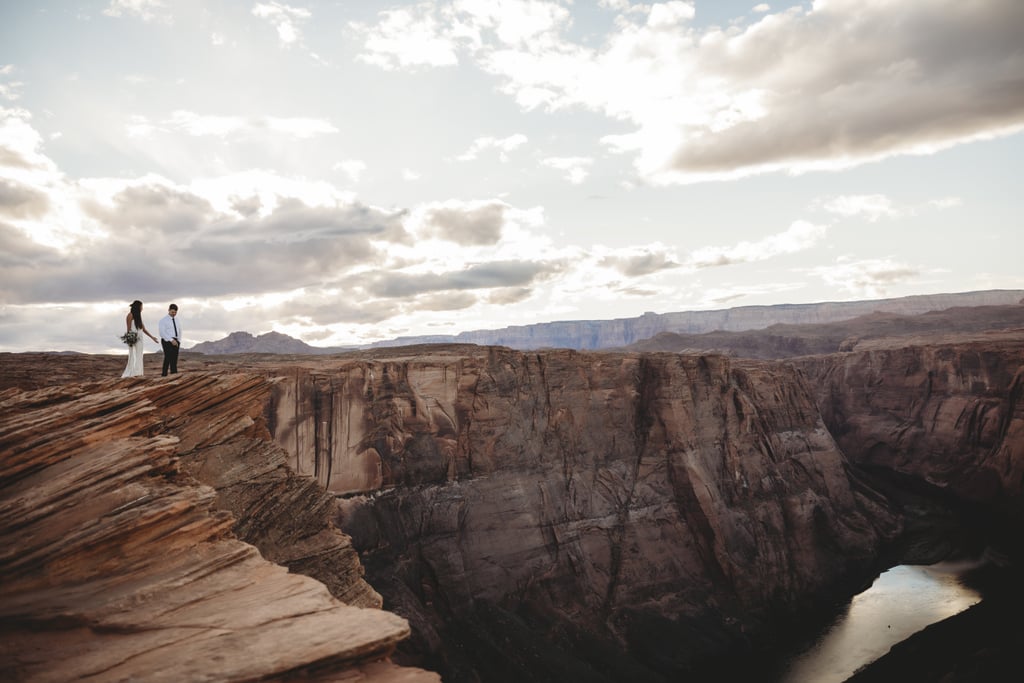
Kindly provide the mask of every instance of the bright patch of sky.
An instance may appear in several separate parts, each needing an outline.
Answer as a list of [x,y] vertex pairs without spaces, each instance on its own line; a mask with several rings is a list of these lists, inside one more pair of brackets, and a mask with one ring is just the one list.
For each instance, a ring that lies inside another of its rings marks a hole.
[[130,300],[142,299],[151,324],[175,301],[190,344],[238,331],[280,331],[324,346],[567,319],[600,319],[741,305],[830,301],[1024,286],[1021,178],[1024,162],[1024,4],[1016,0],[816,0],[812,2],[569,0],[420,0],[416,2],[201,2],[197,0],[44,0],[0,6],[0,350],[123,351],[117,339]]

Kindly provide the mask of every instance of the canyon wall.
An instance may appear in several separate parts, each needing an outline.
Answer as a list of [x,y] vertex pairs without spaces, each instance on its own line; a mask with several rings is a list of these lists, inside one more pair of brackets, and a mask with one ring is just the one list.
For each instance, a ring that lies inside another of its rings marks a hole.
[[775,362],[702,355],[518,351],[455,345],[405,348],[316,357],[192,357],[179,377],[119,380],[123,358],[0,354],[0,539],[7,550],[0,554],[0,674],[10,679],[147,678],[165,669],[168,680],[210,675],[216,678],[413,680],[430,674],[389,664],[420,664],[443,673],[447,682],[488,680],[664,681],[685,675],[720,679],[802,616],[849,595],[878,568],[880,553],[905,533],[903,512],[852,464],[900,473],[1001,514],[1018,538],[1024,471],[1024,330],[861,342],[850,352]]
[[994,507],[1024,523],[1021,499],[1024,492],[1024,329],[965,335],[934,335],[926,337],[876,340],[859,344],[849,353],[802,359],[796,362],[813,387],[824,420],[844,453],[853,461],[906,474],[948,490],[959,499]]
[[778,620],[822,604],[870,575],[881,544],[899,530],[897,521],[879,495],[855,478],[822,422],[807,385],[791,366],[715,356],[588,354],[562,350],[528,354],[507,349],[440,346],[337,358],[329,366],[292,368],[277,381],[267,420],[277,442],[293,454],[292,466],[345,498],[339,524],[353,537],[373,586],[385,596],[385,605],[413,622],[413,640],[399,655],[444,670],[446,680],[521,680],[558,674],[578,680],[655,680],[693,670],[710,657],[752,650]]

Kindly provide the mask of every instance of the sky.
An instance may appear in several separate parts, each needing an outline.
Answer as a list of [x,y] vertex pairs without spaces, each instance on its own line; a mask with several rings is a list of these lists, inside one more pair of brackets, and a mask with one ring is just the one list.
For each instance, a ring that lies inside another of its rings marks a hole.
[[446,334],[560,320],[591,320],[739,306],[867,299],[948,292],[1024,288],[1024,2],[1017,0],[816,0],[812,2],[569,0],[277,1],[207,0],[0,0],[0,351],[125,352],[118,338],[131,300],[144,301],[143,319],[153,332],[170,302],[179,304],[186,347],[235,332],[280,332],[319,346],[348,346],[408,335]]

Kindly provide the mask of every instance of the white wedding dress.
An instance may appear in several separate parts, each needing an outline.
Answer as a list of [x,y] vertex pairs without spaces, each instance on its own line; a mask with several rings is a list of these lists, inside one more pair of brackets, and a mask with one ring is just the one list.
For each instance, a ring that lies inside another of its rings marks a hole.
[[133,321],[132,328],[138,335],[138,339],[135,345],[129,346],[129,353],[127,365],[122,375],[122,378],[128,377],[143,376],[143,360],[144,348],[143,335],[142,331],[137,328]]

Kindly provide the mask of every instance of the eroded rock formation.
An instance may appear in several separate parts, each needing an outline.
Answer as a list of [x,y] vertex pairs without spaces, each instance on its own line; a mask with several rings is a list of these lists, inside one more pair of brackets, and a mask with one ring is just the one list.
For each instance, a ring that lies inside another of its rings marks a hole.
[[851,353],[804,359],[798,363],[814,387],[824,420],[846,455],[856,462],[888,468],[935,484],[954,493],[956,497],[1020,513],[1024,481],[1024,329],[973,335],[937,335],[912,339],[876,340],[857,345]]
[[[393,666],[386,657],[409,630],[405,620],[379,609],[380,597],[360,578],[361,567],[350,543],[329,521],[330,498],[309,479],[295,477],[283,466],[284,454],[270,442],[262,415],[271,386],[265,378],[250,375],[197,373],[168,380],[133,379],[62,385],[31,391],[8,389],[0,395],[0,676],[5,680],[64,681],[79,679],[168,681],[317,680],[437,681],[435,674]],[[19,359],[4,357],[4,380],[21,375],[7,364]],[[319,577],[323,583],[270,562],[267,558]]]
[[[285,665],[267,656],[213,665],[225,676],[329,676],[396,648],[394,660],[445,671],[445,680],[666,680],[740,660],[792,618],[848,595],[877,569],[880,550],[903,533],[901,512],[849,462],[887,469],[926,481],[1022,523],[1024,331],[983,336],[861,342],[849,352],[779,363],[700,355],[536,352],[466,346],[436,346],[314,357],[186,357],[186,373],[174,379],[82,381],[119,374],[124,359],[69,357],[45,374],[23,370],[24,358],[0,355],[2,393],[0,527],[9,550],[0,556],[4,673],[55,679],[74,672],[143,670],[170,652],[161,637],[190,648],[182,660],[239,652],[241,642],[266,643],[276,623],[295,644]],[[324,624],[352,613],[369,621],[346,647],[327,653]],[[60,670],[42,647],[52,641],[72,653]],[[384,662],[361,675],[420,675]],[[320,583],[274,568],[266,558],[317,578]],[[189,660],[172,669],[188,677],[202,668]],[[409,640],[405,622],[371,606],[383,604],[413,624]],[[361,581],[353,547],[359,550],[371,589]],[[352,542],[325,519],[333,516]]]
[[530,354],[497,348],[423,347],[373,356],[338,358],[330,368],[295,368],[276,385],[270,421],[276,440],[296,455],[295,467],[346,498],[341,526],[355,538],[373,585],[385,595],[387,605],[414,622],[416,653],[455,680],[472,680],[468,670],[485,671],[487,680],[527,679],[557,669],[580,680],[657,678],[690,670],[710,653],[740,652],[761,635],[774,618],[796,614],[869,573],[882,541],[897,532],[897,523],[881,497],[850,475],[842,455],[822,423],[810,392],[792,367],[711,356],[593,354],[557,350]]

